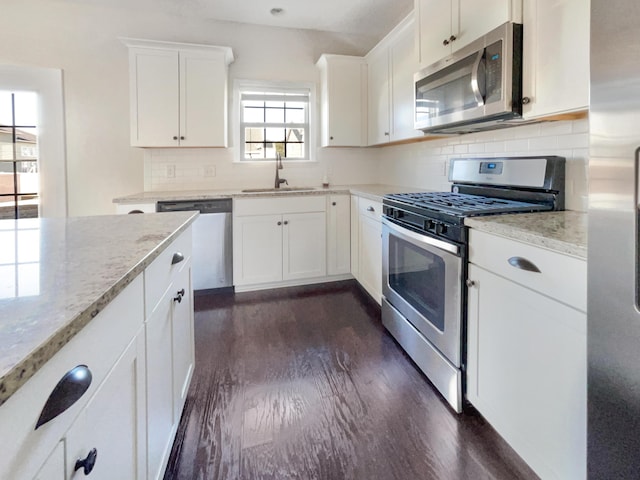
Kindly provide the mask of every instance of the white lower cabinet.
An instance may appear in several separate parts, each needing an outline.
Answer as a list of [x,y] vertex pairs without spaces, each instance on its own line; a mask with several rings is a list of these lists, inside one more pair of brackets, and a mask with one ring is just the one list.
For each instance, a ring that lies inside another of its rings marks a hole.
[[334,275],[349,274],[351,271],[351,246],[350,242],[351,230],[351,204],[350,195],[329,195],[327,198],[327,275]]
[[233,253],[234,283],[237,289],[244,290],[290,284],[306,283],[305,280],[322,278],[327,276],[327,229],[325,196],[308,196],[302,197],[237,199],[234,205],[233,232]]
[[[10,440],[3,443],[0,449],[0,478],[15,480],[85,479],[85,468],[92,479],[117,479],[138,480],[162,478],[184,404],[194,365],[193,311],[191,277],[191,227],[176,238],[139,276],[134,279],[32,377],[0,407],[0,432],[11,432]],[[87,390],[68,408],[38,428],[33,429],[50,394],[70,370],[79,365],[85,365],[91,373],[92,380]]]
[[89,475],[91,479],[145,479],[146,466],[144,459],[144,441],[146,437],[144,408],[145,396],[144,373],[144,337],[142,331],[134,338],[66,434],[66,479],[79,479]]
[[357,248],[358,252],[358,267],[357,271],[354,275],[358,281],[373,298],[380,304],[382,295],[382,245],[381,241],[382,229],[381,221],[382,209],[382,203],[361,197],[358,200]]
[[193,370],[194,358],[193,317],[191,275],[191,233],[190,229],[162,253],[145,271],[145,295],[147,302],[147,307],[145,326],[146,348],[147,430],[147,479],[152,480],[162,479],[177,429]]
[[[584,479],[586,475],[586,315],[582,302],[586,297],[586,261],[485,233],[472,230],[470,237],[471,263],[467,277],[474,284],[468,289],[467,398],[542,479]],[[535,264],[539,272],[523,270],[512,264],[527,266],[525,260]]]

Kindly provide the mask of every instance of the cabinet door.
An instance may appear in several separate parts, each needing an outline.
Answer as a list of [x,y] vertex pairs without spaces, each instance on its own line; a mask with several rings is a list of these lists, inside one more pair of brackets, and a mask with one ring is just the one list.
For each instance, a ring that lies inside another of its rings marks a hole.
[[227,109],[227,69],[223,53],[180,51],[180,145],[188,147],[227,147],[226,113]]
[[85,475],[82,469],[75,471],[76,461],[86,459],[90,451],[95,448],[97,455],[93,469],[90,474],[90,479],[146,479],[146,468],[144,455],[145,423],[144,403],[145,399],[144,380],[144,337],[141,332],[129,345],[87,405],[80,414],[66,434],[66,478],[83,479]]
[[589,102],[589,40],[590,17],[589,2],[581,0],[527,0],[524,7],[523,51],[523,97],[528,97],[530,101],[522,107],[524,118],[532,118],[587,109]]
[[177,51],[154,49],[130,49],[131,89],[131,140],[132,146],[154,147],[179,146],[179,84],[178,69],[179,57]]
[[283,214],[284,223],[283,244],[283,280],[292,280],[326,276],[326,215],[323,211],[313,213]]
[[194,367],[194,359],[193,308],[191,282],[191,265],[187,264],[172,285],[173,303],[172,321],[173,381],[174,405],[174,421],[177,425],[180,420]]
[[33,480],[63,480],[66,478],[65,471],[64,442],[60,441],[57,445],[54,450],[42,466],[36,475]]
[[455,28],[451,31],[457,39],[451,43],[453,52],[460,49],[506,22],[511,21],[520,23],[522,20],[522,0],[455,0],[459,2],[458,6],[459,12],[459,26],[457,30]]
[[349,146],[358,147],[366,144],[363,140],[364,122],[366,115],[366,106],[363,100],[363,93],[365,68],[363,58],[337,55],[324,55],[318,63],[321,73],[322,95],[322,130],[321,143],[322,147],[331,146]]
[[283,228],[281,215],[259,215],[253,216],[235,217],[233,221],[233,249],[234,285],[247,285],[260,283],[275,282],[282,280],[282,242]]
[[333,275],[346,274],[350,273],[351,267],[351,252],[350,237],[351,221],[350,212],[351,210],[350,195],[332,195],[328,197],[327,213],[328,215],[327,223],[328,227],[327,237],[328,241],[327,247],[328,267],[328,274]]
[[360,214],[359,231],[359,281],[361,284],[378,303],[381,303],[382,277],[382,249],[381,236],[382,230],[380,220]]
[[475,282],[475,287],[469,288],[468,307],[468,366],[467,371],[468,399],[536,472],[542,478],[567,479],[584,479],[586,475],[586,314],[576,310],[478,267],[469,265],[469,278]]
[[170,285],[155,309],[148,318],[146,322],[146,363],[148,435],[147,439],[148,461],[148,479],[154,480],[162,477],[162,468],[170,451],[172,432],[175,423],[174,408],[172,350],[172,325],[173,285]]
[[389,53],[387,48],[382,48],[374,52],[367,57],[368,69],[368,144],[373,145],[390,142],[390,84]]
[[457,0],[416,0],[418,27],[417,25],[418,36],[419,62],[421,67],[425,67],[437,61],[451,53],[451,44],[443,45],[444,41],[449,39],[452,33],[452,2],[457,6]]
[[415,43],[414,24],[412,20],[399,34],[390,47],[391,70],[392,84],[391,92],[392,96],[391,101],[392,120],[391,141],[397,141],[420,136],[424,134],[414,129],[414,81],[413,77],[418,68],[415,52]]

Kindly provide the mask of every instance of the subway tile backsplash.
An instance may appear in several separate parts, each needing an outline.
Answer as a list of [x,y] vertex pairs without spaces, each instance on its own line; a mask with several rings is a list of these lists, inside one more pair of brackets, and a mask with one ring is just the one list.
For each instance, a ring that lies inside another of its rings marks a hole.
[[[447,179],[449,163],[451,158],[541,155],[558,155],[566,157],[566,209],[587,211],[587,169],[589,148],[588,119],[569,121],[546,122],[524,126],[380,148],[318,148],[315,162],[298,165],[285,165],[284,176],[292,186],[320,186],[323,176],[328,175],[332,184],[358,184],[381,183],[436,190],[450,190],[450,184]],[[234,148],[224,149],[152,149],[145,151],[144,188],[148,191],[255,188],[272,186],[274,167],[272,161],[264,165],[234,163]]]
[[525,126],[458,136],[435,140],[382,148],[379,152],[380,172],[380,182],[428,189],[447,190],[451,187],[447,179],[449,160],[453,158],[541,155],[558,155],[566,158],[566,208],[570,210],[587,211],[588,184],[587,171],[589,147],[588,118],[570,121],[546,122]]

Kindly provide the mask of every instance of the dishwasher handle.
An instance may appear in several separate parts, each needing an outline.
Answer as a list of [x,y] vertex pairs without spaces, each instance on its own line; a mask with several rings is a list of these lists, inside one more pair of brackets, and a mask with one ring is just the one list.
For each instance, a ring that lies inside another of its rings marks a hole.
[[219,199],[191,200],[173,201],[157,201],[156,210],[158,212],[194,211],[197,211],[203,214],[216,213],[228,213],[232,212],[232,198],[221,198]]

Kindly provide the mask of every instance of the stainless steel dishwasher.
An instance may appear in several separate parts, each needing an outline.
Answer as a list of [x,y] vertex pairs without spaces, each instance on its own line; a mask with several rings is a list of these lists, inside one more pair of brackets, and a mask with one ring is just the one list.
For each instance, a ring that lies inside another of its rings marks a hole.
[[192,277],[194,290],[207,290],[232,286],[232,198],[189,201],[163,201],[157,202],[157,212],[199,211],[200,215],[193,224],[193,246]]

